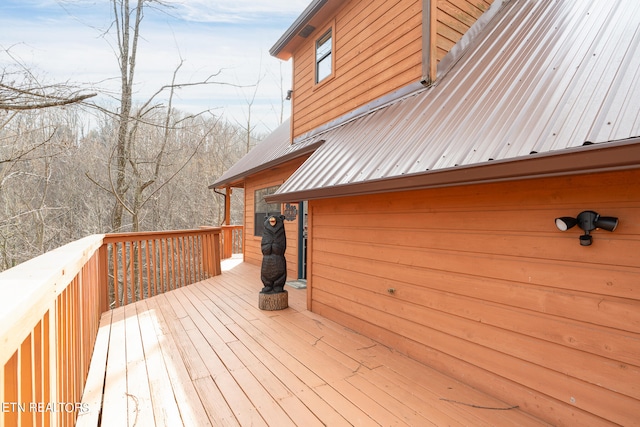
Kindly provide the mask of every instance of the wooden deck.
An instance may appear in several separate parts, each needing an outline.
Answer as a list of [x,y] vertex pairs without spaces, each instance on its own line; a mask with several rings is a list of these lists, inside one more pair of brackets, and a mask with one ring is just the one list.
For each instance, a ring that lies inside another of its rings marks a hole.
[[289,309],[271,312],[258,310],[259,268],[236,260],[226,260],[221,276],[104,313],[83,401],[89,410],[79,414],[78,425],[129,426],[288,426],[397,425],[424,426],[543,425],[518,409],[469,387],[350,330],[306,310],[306,291],[289,287]]

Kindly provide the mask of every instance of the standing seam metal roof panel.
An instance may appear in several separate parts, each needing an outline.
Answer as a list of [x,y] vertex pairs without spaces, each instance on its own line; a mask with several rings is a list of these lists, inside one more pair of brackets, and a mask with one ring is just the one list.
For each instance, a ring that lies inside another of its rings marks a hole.
[[326,187],[349,185],[412,174],[420,174],[463,166],[481,165],[494,160],[520,159],[532,153],[548,153],[581,146],[586,142],[597,143],[627,139],[640,135],[640,72],[640,3],[636,0],[589,1],[577,0],[514,0],[502,5],[502,9],[469,45],[468,49],[432,87],[418,91],[391,104],[313,136],[327,141],[280,188],[276,194],[309,192]]
[[252,174],[265,170],[272,166],[279,164],[291,159],[305,155],[317,148],[317,146],[323,142],[317,138],[307,140],[299,144],[291,145],[290,132],[290,119],[283,123],[266,138],[258,143],[255,147],[218,178],[209,188],[220,188],[228,184],[232,184],[237,182]]

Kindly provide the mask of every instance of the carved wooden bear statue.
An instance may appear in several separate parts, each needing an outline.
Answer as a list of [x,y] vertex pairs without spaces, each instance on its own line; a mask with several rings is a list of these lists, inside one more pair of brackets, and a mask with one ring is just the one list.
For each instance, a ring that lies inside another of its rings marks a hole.
[[277,293],[282,292],[286,281],[287,272],[286,261],[284,254],[286,249],[286,238],[283,220],[286,218],[282,215],[277,216],[271,216],[265,220],[264,226],[264,230],[261,242],[261,248],[263,256],[261,271],[261,279],[264,285],[260,293]]

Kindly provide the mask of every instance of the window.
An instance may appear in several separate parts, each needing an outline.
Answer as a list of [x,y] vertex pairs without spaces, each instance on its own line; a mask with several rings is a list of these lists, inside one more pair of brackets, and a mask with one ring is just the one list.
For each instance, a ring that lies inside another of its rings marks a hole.
[[281,207],[280,203],[268,203],[263,199],[268,195],[270,195],[276,192],[279,186],[274,186],[265,188],[254,191],[254,196],[255,200],[254,221],[255,221],[254,232],[254,236],[262,236],[264,229],[264,220],[271,215],[279,215],[281,212]]
[[330,29],[316,41],[316,70],[315,83],[318,83],[327,77],[332,74],[332,30]]

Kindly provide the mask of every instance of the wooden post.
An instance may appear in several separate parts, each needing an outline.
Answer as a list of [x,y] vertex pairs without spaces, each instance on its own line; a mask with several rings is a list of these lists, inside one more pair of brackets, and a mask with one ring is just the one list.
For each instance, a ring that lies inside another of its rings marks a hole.
[[229,186],[226,187],[225,196],[225,225],[231,225],[231,202],[232,188]]
[[220,232],[214,232],[213,237],[213,245],[214,251],[212,254],[213,268],[212,272],[214,276],[221,274],[221,256],[219,248],[220,248]]
[[232,257],[233,249],[233,228],[230,226],[222,226],[222,230],[223,234],[222,236],[223,242],[223,251],[222,258],[227,259]]
[[275,293],[270,294],[264,293],[259,293],[259,309],[264,310],[271,311],[284,309],[288,307],[288,291],[284,290],[286,291]]

